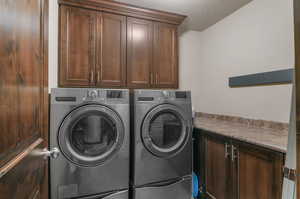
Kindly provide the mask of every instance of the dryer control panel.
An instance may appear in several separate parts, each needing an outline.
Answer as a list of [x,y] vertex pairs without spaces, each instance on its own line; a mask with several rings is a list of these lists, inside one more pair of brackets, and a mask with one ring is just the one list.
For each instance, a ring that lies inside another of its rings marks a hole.
[[79,104],[79,103],[92,101],[104,103],[105,102],[109,103],[110,102],[115,104],[116,103],[129,103],[129,91],[126,89],[108,89],[86,88],[53,88],[51,94],[51,103],[68,104]]

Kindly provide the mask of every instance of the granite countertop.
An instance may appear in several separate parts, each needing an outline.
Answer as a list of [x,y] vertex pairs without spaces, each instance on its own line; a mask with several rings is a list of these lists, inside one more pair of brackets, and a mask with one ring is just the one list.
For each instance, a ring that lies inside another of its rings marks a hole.
[[197,113],[197,116],[194,121],[194,127],[225,136],[257,145],[281,152],[286,153],[287,149],[288,137],[288,124],[272,122],[260,120],[254,120],[235,117],[227,116],[216,115],[203,113]]

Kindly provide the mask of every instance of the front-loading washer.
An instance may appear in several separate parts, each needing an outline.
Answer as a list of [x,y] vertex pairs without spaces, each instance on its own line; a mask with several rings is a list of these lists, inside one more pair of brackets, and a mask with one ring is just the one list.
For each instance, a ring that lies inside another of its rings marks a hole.
[[112,89],[72,88],[56,88],[51,90],[50,131],[50,149],[59,152],[58,156],[50,159],[50,176],[51,198],[54,199],[75,198],[98,199],[128,199],[129,179],[129,101],[129,90]]
[[192,158],[193,154],[192,145],[192,113],[191,94],[189,91],[169,90],[135,90],[133,94],[133,104],[132,108],[133,116],[132,124],[133,128],[132,145],[132,149],[131,184],[133,188],[133,199],[190,199],[192,196],[192,177]]

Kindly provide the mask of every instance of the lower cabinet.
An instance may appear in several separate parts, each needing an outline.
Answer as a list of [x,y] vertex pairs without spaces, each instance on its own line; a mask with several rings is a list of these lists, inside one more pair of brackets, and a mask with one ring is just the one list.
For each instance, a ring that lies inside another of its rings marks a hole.
[[237,144],[235,149],[237,154],[235,162],[235,169],[238,174],[237,178],[238,186],[237,192],[238,198],[243,199],[250,199],[254,198],[259,199],[281,199],[283,176],[282,170],[284,163],[284,158],[283,154],[265,150],[242,143],[241,144]]
[[205,147],[205,177],[206,193],[208,198],[213,198],[222,199],[231,198],[230,188],[232,187],[231,178],[231,170],[230,172],[231,167],[229,158],[227,155],[227,148],[226,150],[227,144],[224,139],[218,139],[211,137],[206,137],[204,141]]
[[284,162],[284,154],[261,147],[218,135],[210,132],[203,132],[199,130],[201,134],[198,139],[203,144],[198,146],[198,155],[203,156],[203,161],[200,165],[201,171],[205,173],[200,177],[203,182],[200,185],[206,198],[217,199],[280,199],[282,191],[282,180],[283,178],[282,169]]

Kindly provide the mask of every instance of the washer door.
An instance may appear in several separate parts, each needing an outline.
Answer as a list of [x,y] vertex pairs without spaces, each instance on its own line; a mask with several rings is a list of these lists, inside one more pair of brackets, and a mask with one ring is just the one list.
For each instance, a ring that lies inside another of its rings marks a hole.
[[90,105],[81,106],[70,112],[64,120],[59,130],[58,138],[58,142],[61,150],[66,157],[67,158],[74,163],[83,166],[96,166],[103,163],[114,156],[119,150],[124,140],[124,126],[118,114],[109,108],[101,105],[90,104]]
[[177,107],[173,105],[169,104],[164,104],[156,107],[149,112],[144,119],[142,127],[142,139],[145,146],[151,153],[159,157],[167,157],[172,156],[176,154],[182,150],[185,146],[187,142],[188,138],[190,134],[191,124],[185,120],[181,110]]

